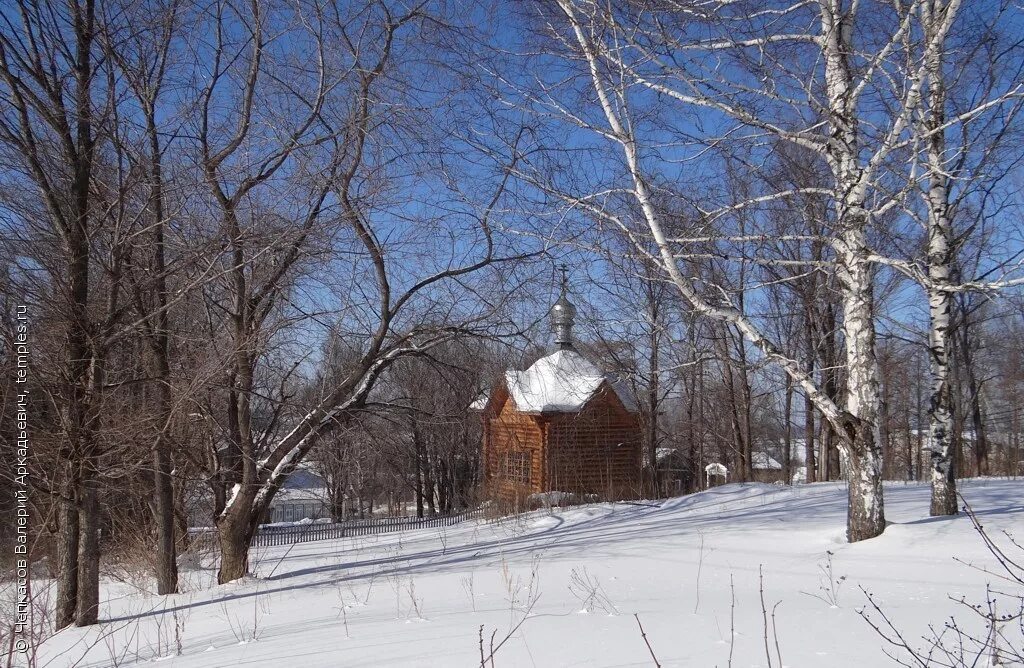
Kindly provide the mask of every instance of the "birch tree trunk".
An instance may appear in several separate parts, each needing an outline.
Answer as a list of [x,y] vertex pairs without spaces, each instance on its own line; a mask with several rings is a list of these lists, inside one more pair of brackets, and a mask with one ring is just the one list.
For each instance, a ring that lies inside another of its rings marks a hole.
[[828,154],[840,198],[835,202],[839,234],[833,245],[837,259],[836,276],[842,291],[843,331],[845,336],[847,383],[846,413],[852,418],[841,425],[846,446],[840,450],[849,475],[848,539],[852,542],[880,535],[885,527],[881,474],[881,455],[877,437],[879,393],[875,344],[873,278],[866,232],[870,216],[865,206],[868,171],[859,161],[859,134],[855,87],[849,60],[854,52],[848,22],[852,20],[838,2],[821,3],[821,40],[824,59],[824,78],[828,102],[830,145]]
[[844,252],[839,254],[837,276],[844,292],[843,309],[846,344],[846,364],[848,376],[846,410],[850,417],[842,426],[845,431],[846,447],[839,449],[848,474],[848,540],[853,542],[880,535],[885,527],[881,469],[882,457],[877,431],[879,391],[875,345],[873,283],[862,226],[855,225],[843,236]]
[[[942,49],[932,49],[927,56],[926,68],[928,79],[927,111],[924,124],[926,134],[928,187],[927,192],[927,242],[929,322],[929,345],[931,384],[928,403],[931,494],[930,515],[935,516],[957,514],[955,470],[951,437],[953,416],[949,371],[950,366],[949,341],[953,293],[949,290],[953,252],[953,233],[949,207],[949,182],[944,165],[945,161],[945,94]],[[946,4],[941,0],[930,0],[922,5],[921,14],[927,40],[935,39],[935,23],[940,20]]]

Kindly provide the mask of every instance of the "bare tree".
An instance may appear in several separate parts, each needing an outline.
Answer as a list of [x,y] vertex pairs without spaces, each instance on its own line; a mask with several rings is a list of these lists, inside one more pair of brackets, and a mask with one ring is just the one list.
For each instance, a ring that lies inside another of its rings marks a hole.
[[97,158],[97,133],[102,131],[109,105],[96,81],[98,20],[94,0],[83,0],[47,8],[32,2],[17,2],[3,7],[0,31],[0,77],[3,83],[0,129],[7,162],[38,189],[43,207],[39,223],[54,234],[59,260],[48,264],[63,336],[63,388],[54,388],[53,397],[61,416],[60,468],[53,491],[59,507],[58,586],[55,620],[58,629],[72,623],[89,624],[96,621],[98,601],[97,447],[96,439],[98,392],[103,386],[101,350],[97,344],[97,324],[90,313],[95,279],[90,266],[90,247],[100,218],[94,202],[93,171]]
[[139,150],[129,158],[144,166],[149,191],[145,200],[152,243],[150,256],[143,271],[129,273],[132,300],[138,321],[148,343],[154,399],[153,431],[151,449],[153,484],[153,501],[151,505],[157,537],[156,562],[157,590],[160,594],[177,593],[177,545],[174,514],[175,505],[172,475],[172,456],[169,436],[174,412],[171,381],[170,301],[166,238],[170,212],[165,193],[164,156],[167,149],[163,138],[165,134],[158,118],[170,65],[172,44],[178,36],[180,6],[178,0],[166,3],[158,2],[126,7],[124,12],[113,12],[119,19],[106,22],[105,55],[116,63],[139,107],[144,129]]
[[[481,327],[481,313],[465,313],[456,297],[461,281],[497,262],[490,219],[507,177],[501,177],[487,204],[466,210],[459,224],[471,219],[476,229],[452,225],[448,234],[461,234],[465,242],[453,243],[437,262],[421,258],[434,273],[410,274],[394,241],[379,233],[375,218],[393,195],[388,179],[388,157],[378,155],[374,139],[396,131],[406,107],[396,98],[401,69],[394,56],[397,43],[406,57],[412,52],[414,27],[433,20],[421,5],[396,14],[379,2],[322,13],[315,4],[301,29],[316,64],[310,92],[294,93],[294,81],[278,90],[279,72],[269,73],[266,25],[276,20],[260,3],[253,3],[244,21],[220,12],[212,19],[217,41],[213,74],[201,97],[202,120],[199,132],[204,170],[217,207],[229,253],[231,278],[224,287],[229,362],[223,479],[230,491],[217,518],[221,549],[220,583],[237,579],[247,573],[251,536],[285,479],[308,454],[320,436],[345,423],[366,403],[377,380],[400,357],[414,355]],[[359,355],[346,373],[330,386],[324,386],[308,410],[290,412],[287,392],[279,392],[266,419],[282,433],[254,427],[253,401],[257,394],[257,365],[275,324],[269,319],[287,306],[299,261],[306,257],[318,228],[327,238],[344,230],[351,235],[352,253],[375,282],[349,286],[367,301],[366,320],[350,322],[359,328]],[[253,200],[279,177],[297,185],[296,177],[308,178],[297,226],[286,228],[285,240],[261,246],[254,229],[243,224],[243,215],[254,217]],[[269,91],[277,91],[277,105],[300,107],[299,121],[257,116],[258,100]],[[219,118],[221,95],[238,103],[231,123]],[[249,35],[239,46],[227,38],[237,28]],[[308,174],[291,174],[295,163],[306,165]],[[253,148],[259,151],[259,160],[248,157]]]

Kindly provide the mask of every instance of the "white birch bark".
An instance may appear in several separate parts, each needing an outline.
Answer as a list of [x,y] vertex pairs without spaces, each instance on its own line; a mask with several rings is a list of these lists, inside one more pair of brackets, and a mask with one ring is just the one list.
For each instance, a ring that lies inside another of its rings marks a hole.
[[[957,514],[956,485],[951,437],[952,415],[952,397],[949,384],[949,338],[953,292],[947,289],[951,282],[951,265],[953,257],[953,230],[950,218],[949,179],[944,165],[946,148],[944,127],[946,101],[943,68],[943,50],[935,47],[926,57],[928,96],[928,108],[924,121],[927,167],[927,250],[929,318],[929,343],[931,384],[928,408],[929,424],[927,444],[930,451],[932,492],[930,510],[932,516]],[[936,20],[948,10],[943,0],[930,0],[922,4],[921,15],[922,26],[927,39],[934,37]]]
[[882,455],[877,433],[879,398],[878,368],[875,347],[873,273],[866,235],[869,217],[865,204],[870,168],[860,165],[858,122],[855,87],[848,59],[853,50],[846,21],[853,21],[855,16],[842,13],[839,2],[821,2],[821,42],[824,59],[824,76],[828,102],[830,141],[827,153],[840,197],[835,198],[838,236],[832,245],[837,257],[837,278],[842,289],[843,329],[846,347],[847,386],[846,409],[854,419],[839,427],[841,457],[848,473],[848,537],[851,542],[880,535],[885,526],[882,484]]

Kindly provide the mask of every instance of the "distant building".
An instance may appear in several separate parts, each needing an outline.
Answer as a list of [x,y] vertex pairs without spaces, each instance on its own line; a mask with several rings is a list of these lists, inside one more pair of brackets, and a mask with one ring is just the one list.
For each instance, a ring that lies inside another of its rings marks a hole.
[[636,404],[626,389],[602,371],[573,347],[572,328],[576,309],[567,298],[567,285],[563,279],[562,294],[551,310],[552,325],[556,333],[557,351],[535,362],[527,371],[510,370],[490,394],[482,411],[484,476],[487,490],[492,497],[525,506],[530,496],[562,492],[585,498],[593,494],[602,499],[637,498],[641,485],[641,431]]
[[319,475],[307,469],[299,467],[287,477],[284,484],[274,497],[266,515],[266,523],[293,522],[305,520],[315,520],[330,517],[330,509],[327,501],[328,497],[325,482]]
[[716,462],[705,465],[705,487],[709,488],[724,484],[728,481],[729,472],[726,466],[720,463]]
[[657,477],[659,485],[659,497],[677,496],[691,490],[694,486],[693,464],[682,449],[667,447],[658,447],[656,454]]
[[771,483],[778,482],[786,482],[784,468],[782,464],[766,453],[762,452],[753,452],[751,461],[754,481]]

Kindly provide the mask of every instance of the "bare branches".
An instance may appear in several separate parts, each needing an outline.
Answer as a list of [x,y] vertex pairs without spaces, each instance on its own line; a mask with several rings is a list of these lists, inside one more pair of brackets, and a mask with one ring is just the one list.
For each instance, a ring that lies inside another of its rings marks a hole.
[[[936,666],[964,668],[985,662],[990,665],[1008,665],[1020,662],[1024,656],[1024,566],[1007,552],[1008,546],[1002,545],[988,533],[967,501],[960,496],[964,509],[974,529],[998,567],[994,568],[973,564],[966,565],[1003,580],[1015,589],[1001,592],[988,583],[981,603],[971,603],[963,596],[952,599],[970,614],[966,620],[952,616],[940,626],[928,625],[929,633],[921,638],[922,645],[910,641],[871,593],[861,588],[871,608],[858,610],[860,615],[897,653],[885,652],[899,665],[919,667]],[[1009,534],[1005,534],[1010,546],[1019,550],[1019,546]],[[980,621],[980,630],[971,621]]]
[[643,640],[647,648],[653,662],[656,668],[660,668],[661,664],[660,664],[654,651],[650,643],[637,613],[633,615],[636,620]]

